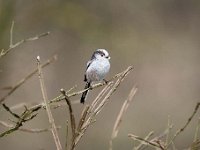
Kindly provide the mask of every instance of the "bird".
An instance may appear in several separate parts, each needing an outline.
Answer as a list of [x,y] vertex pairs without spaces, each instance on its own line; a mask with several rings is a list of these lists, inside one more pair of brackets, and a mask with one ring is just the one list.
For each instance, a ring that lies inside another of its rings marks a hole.
[[85,88],[83,88],[88,90],[84,91],[83,93],[80,100],[80,103],[84,104],[85,102],[85,100],[89,90],[89,86],[90,87],[92,82],[99,81],[105,81],[106,83],[105,77],[108,73],[110,69],[110,61],[109,63],[110,57],[108,51],[104,49],[97,49],[92,55],[91,59],[87,62],[87,65],[86,70],[84,76],[84,82],[86,82]]

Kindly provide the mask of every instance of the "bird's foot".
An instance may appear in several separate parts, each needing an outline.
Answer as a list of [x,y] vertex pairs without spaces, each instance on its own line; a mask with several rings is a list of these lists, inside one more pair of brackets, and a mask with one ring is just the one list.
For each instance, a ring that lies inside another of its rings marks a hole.
[[104,83],[107,84],[110,82],[105,79],[103,79]]

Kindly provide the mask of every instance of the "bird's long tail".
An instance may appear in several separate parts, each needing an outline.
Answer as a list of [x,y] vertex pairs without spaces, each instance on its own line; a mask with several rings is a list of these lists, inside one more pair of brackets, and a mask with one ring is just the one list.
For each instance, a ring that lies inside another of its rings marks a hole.
[[[84,104],[85,100],[89,90],[85,90],[87,91],[83,92],[80,102]],[[84,89],[88,89],[90,87],[91,83],[89,82],[87,82]]]

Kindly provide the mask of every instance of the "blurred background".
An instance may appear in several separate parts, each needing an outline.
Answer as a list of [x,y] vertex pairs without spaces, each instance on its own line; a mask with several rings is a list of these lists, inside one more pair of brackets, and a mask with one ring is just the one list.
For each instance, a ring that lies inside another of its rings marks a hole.
[[[112,129],[118,113],[122,105],[133,85],[137,84],[139,89],[122,122],[119,135],[114,141],[113,146],[114,150],[128,149],[132,149],[134,143],[126,135],[130,133],[143,137],[151,131],[155,131],[155,136],[159,135],[167,128],[168,114],[174,124],[173,133],[183,125],[191,114],[196,104],[200,98],[200,69],[199,65],[200,61],[200,1],[194,0],[170,0],[166,1],[162,0],[103,0],[99,1],[89,0],[83,1],[73,0],[31,0],[27,1],[23,0],[0,0],[0,49],[7,49],[9,45],[9,34],[11,25],[13,20],[15,21],[14,32],[14,43],[22,39],[34,36],[44,32],[51,31],[50,35],[32,42],[26,43],[15,49],[4,57],[0,59],[0,88],[12,85],[24,77],[36,67],[36,56],[40,55],[43,62],[54,54],[58,54],[58,60],[44,69],[45,82],[49,99],[56,97],[59,93],[60,88],[70,89],[72,86],[77,85],[77,90],[81,90],[84,86],[83,77],[87,61],[91,56],[94,50],[98,48],[104,48],[109,51],[111,58],[111,70],[107,78],[111,77],[117,73],[122,71],[132,64],[134,66],[134,70],[122,84],[116,93],[112,96],[111,101],[99,115],[95,124],[89,128],[76,149],[100,150],[108,148]],[[17,131],[12,134],[0,139],[1,149],[6,150],[17,149],[42,150],[51,150],[55,149],[55,145],[51,133],[47,132],[38,134],[33,134]],[[12,106],[22,102],[30,103],[33,102],[42,102],[42,97],[38,77],[36,75],[13,93],[6,101],[9,106]],[[199,111],[195,118],[184,132],[175,141],[177,149],[183,149],[189,147],[193,139],[199,115]],[[58,131],[63,145],[65,144],[66,120],[68,117],[67,107],[61,107],[52,111],[57,125],[64,127]],[[41,111],[36,118],[25,124],[26,128],[45,128],[49,126],[48,119],[45,111]],[[0,120],[5,121],[13,118],[0,107]],[[90,103],[100,89],[91,91],[89,94],[87,103]],[[75,115],[79,116],[83,107],[82,105],[78,104],[74,106]],[[0,96],[2,97],[7,91],[1,89]],[[0,125],[0,132],[7,130]],[[72,98],[78,100],[80,96]],[[14,112],[20,112],[23,110],[18,110]]]

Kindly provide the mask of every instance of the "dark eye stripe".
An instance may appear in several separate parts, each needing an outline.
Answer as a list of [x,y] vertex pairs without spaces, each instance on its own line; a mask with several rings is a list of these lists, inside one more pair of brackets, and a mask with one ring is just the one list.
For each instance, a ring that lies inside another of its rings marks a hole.
[[97,51],[94,53],[101,55],[102,56],[106,56],[104,55],[106,54],[101,51]]

